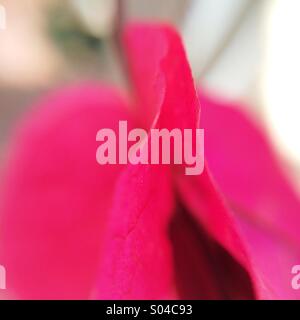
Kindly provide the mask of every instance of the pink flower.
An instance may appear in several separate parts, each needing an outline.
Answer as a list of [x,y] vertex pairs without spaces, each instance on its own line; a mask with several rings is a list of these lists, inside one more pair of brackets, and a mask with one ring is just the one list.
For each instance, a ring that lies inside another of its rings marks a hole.
[[300,293],[291,287],[291,268],[300,262],[299,246],[300,204],[262,132],[258,125],[231,105],[210,98],[200,91],[201,115],[201,126],[206,131],[205,150],[207,163],[203,174],[199,176],[186,176],[180,166],[153,165],[121,165],[99,166],[95,159],[97,131],[102,128],[117,128],[119,120],[127,120],[132,127],[179,129],[199,127],[200,108],[191,73],[180,38],[173,29],[164,25],[132,24],[125,30],[124,41],[130,72],[134,83],[133,102],[110,87],[90,83],[56,92],[36,106],[36,111],[23,123],[16,137],[6,178],[4,204],[1,219],[0,263],[6,266],[8,277],[8,298],[37,299],[85,299],[89,298],[120,299],[234,299],[242,298],[275,299],[300,298]]

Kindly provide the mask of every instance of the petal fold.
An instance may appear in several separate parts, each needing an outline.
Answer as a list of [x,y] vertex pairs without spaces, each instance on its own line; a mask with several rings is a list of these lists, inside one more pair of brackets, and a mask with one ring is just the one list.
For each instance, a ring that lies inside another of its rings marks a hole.
[[176,128],[183,129],[188,128],[193,129],[198,126],[200,109],[190,67],[187,60],[185,51],[180,38],[176,31],[170,26],[161,24],[133,23],[127,26],[124,33],[124,46],[127,57],[129,68],[135,89],[137,109],[140,121],[146,128],[154,127],[170,129]]

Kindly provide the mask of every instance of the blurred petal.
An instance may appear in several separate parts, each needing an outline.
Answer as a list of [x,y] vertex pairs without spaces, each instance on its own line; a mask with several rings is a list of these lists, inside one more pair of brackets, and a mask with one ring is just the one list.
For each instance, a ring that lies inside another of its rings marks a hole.
[[237,106],[217,100],[201,94],[203,110],[202,124],[206,130],[206,158],[212,173],[218,185],[224,194],[228,203],[235,213],[234,217],[247,248],[257,277],[257,290],[260,298],[285,299],[300,297],[299,293],[291,288],[291,270],[293,266],[299,263],[300,259],[299,243],[300,239],[300,203],[290,183],[283,172],[282,167],[271,148],[260,127],[242,112],[237,110]]
[[8,288],[13,297],[29,299],[73,299],[89,297],[93,286],[101,247],[102,232],[106,225],[107,211],[110,206],[115,181],[121,170],[121,166],[99,166],[96,161],[96,132],[102,128],[117,128],[119,120],[128,120],[129,117],[124,100],[112,89],[93,84],[87,84],[81,86],[67,89],[52,95],[36,106],[36,112],[30,115],[17,134],[8,168],[9,172],[5,184],[6,189],[4,209],[1,215],[1,261],[7,268],[9,277]]

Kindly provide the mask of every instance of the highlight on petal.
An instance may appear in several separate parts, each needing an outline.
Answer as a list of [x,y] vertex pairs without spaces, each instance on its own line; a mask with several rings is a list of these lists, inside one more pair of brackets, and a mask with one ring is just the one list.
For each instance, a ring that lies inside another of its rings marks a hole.
[[8,269],[9,293],[12,298],[33,299],[71,299],[88,298],[94,286],[101,250],[103,230],[106,226],[107,212],[111,205],[115,182],[122,169],[122,166],[101,166],[97,164],[95,156],[97,147],[96,136],[98,130],[102,128],[117,128],[119,119],[131,121],[125,100],[113,89],[92,83],[68,88],[52,95],[36,105],[35,110],[21,126],[15,138],[5,184],[4,208],[1,212],[1,229],[0,260]]

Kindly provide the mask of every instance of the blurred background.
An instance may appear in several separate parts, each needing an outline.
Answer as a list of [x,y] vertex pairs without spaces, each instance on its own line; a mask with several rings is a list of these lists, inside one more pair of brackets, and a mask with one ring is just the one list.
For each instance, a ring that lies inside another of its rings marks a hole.
[[122,86],[127,83],[121,68],[119,51],[115,41],[120,20],[141,19],[162,20],[174,23],[183,37],[196,81],[209,90],[227,98],[240,101],[265,124],[272,142],[286,162],[288,171],[296,185],[300,180],[300,114],[300,0],[119,0],[21,0],[0,0],[0,100],[0,169],[5,160],[6,150],[10,135],[17,121],[28,109],[32,102],[45,92],[64,84],[86,79],[98,79]]

